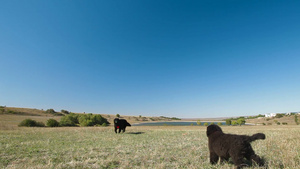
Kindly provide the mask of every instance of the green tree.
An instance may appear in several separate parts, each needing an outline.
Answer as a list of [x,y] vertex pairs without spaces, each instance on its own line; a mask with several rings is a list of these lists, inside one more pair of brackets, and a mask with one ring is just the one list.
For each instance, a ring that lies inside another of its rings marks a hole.
[[208,126],[208,122],[206,122],[202,125],[207,126]]
[[246,122],[244,118],[240,118],[237,120],[237,124],[241,126],[242,124],[246,124],[244,123]]
[[199,119],[197,122],[197,125],[201,126],[201,121]]
[[237,121],[232,121],[231,125],[235,125],[233,126],[237,125]]
[[232,123],[231,119],[226,119],[226,125],[231,125]]
[[118,114],[116,114],[116,117],[120,118],[120,115]]

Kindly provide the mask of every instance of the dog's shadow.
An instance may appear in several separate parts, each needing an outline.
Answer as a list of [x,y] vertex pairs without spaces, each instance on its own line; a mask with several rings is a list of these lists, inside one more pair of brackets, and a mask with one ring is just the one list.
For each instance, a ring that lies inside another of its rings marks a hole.
[[135,135],[144,134],[146,132],[128,132],[125,134],[134,134]]

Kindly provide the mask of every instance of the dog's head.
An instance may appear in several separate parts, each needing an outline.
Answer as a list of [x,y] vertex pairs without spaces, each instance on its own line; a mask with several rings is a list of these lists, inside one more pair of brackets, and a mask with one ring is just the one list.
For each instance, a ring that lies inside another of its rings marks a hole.
[[217,131],[220,131],[222,134],[222,130],[218,125],[212,124],[213,125],[209,125],[207,128],[206,134],[208,138],[211,134],[212,134]]
[[118,124],[119,120],[119,118],[115,118],[114,120],[114,124]]

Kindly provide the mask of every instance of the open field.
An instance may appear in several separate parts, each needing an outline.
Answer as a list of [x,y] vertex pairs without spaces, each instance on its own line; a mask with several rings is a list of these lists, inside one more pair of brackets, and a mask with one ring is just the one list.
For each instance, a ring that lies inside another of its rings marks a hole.
[[[115,134],[112,127],[81,127],[59,128],[15,128],[12,130],[0,130],[0,168],[233,168],[233,164],[227,164],[212,166],[209,163],[207,141],[205,133],[207,127],[199,126],[174,127],[170,126],[150,127],[134,126],[128,127],[126,133],[122,134]],[[262,132],[266,134],[266,140],[259,140],[252,143],[254,149],[258,155],[264,157],[269,168],[296,168],[300,166],[300,126],[288,126],[236,126],[232,127],[224,126],[222,127],[225,133],[247,134],[251,135],[257,132]],[[258,168],[255,165],[251,168]]]

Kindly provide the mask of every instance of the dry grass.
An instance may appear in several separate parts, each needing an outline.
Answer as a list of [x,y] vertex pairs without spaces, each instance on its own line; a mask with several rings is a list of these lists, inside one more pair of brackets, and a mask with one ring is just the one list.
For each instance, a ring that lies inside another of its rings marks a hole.
[[15,115],[3,114],[1,115],[0,116],[0,130],[7,130],[18,129],[18,124],[22,121],[29,118],[40,122],[46,123],[47,120],[51,118],[54,119],[58,120],[62,117],[60,116],[39,116],[21,115]]
[[[285,116],[280,118],[270,117],[263,117],[252,119],[247,119],[246,122],[249,123],[257,124],[261,124],[265,123],[267,125],[278,125],[275,123],[279,122],[282,126],[282,123],[287,123],[289,125],[296,125],[295,119],[295,115],[288,115],[290,116]],[[300,115],[298,114],[297,116],[300,122]]]
[[[207,127],[201,126],[134,126],[127,128],[126,134],[115,134],[112,127],[84,127],[62,128],[21,128],[16,126],[23,120],[29,118],[45,123],[50,117],[59,120],[61,116],[46,115],[40,110],[29,110],[29,114],[37,114],[35,115],[22,115],[0,114],[0,168],[233,168],[233,164],[225,164],[213,166],[209,164],[207,141],[205,133]],[[259,132],[266,133],[267,139],[257,141],[252,144],[256,153],[266,159],[266,165],[270,168],[298,168],[300,165],[300,126],[292,125],[274,125],[268,126],[223,126],[224,133],[246,134],[250,135]],[[140,122],[139,117],[125,116],[128,121],[132,123]],[[112,115],[102,115],[111,122],[116,117]],[[13,111],[26,111],[27,109],[21,110],[18,108]],[[255,165],[251,168],[258,168]]]
[[[134,126],[128,128],[127,132],[123,134],[115,134],[112,127],[94,127],[52,128],[18,128],[14,130],[0,130],[0,144],[1,148],[0,157],[0,168],[233,168],[233,164],[226,164],[213,166],[209,165],[208,156],[207,138],[205,134],[206,127],[193,126],[179,127],[166,126],[152,127]],[[252,145],[257,154],[265,158],[269,168],[297,168],[300,164],[300,126],[254,126],[230,127],[224,126],[223,129],[225,133],[248,134],[253,134],[257,132],[262,132],[266,134],[266,140],[255,141]],[[258,168],[254,166],[251,168]]]
[[[28,108],[5,107],[0,107],[0,130],[10,129],[17,128],[18,124],[23,120],[29,118],[37,121],[46,123],[47,119],[53,118],[59,121],[61,117],[62,116],[55,116],[51,114],[48,114],[43,110]],[[125,118],[128,122],[132,124],[135,123],[147,122],[158,121],[171,121],[171,119],[163,117],[154,117],[134,116],[121,116],[121,118]],[[116,115],[104,114],[100,115],[107,119],[112,124],[115,117],[116,119]],[[18,112],[22,113],[20,114],[12,114],[6,113],[9,111]],[[78,114],[84,114],[82,113],[84,112],[80,113]]]

